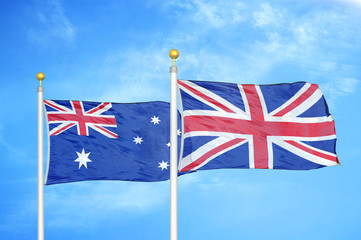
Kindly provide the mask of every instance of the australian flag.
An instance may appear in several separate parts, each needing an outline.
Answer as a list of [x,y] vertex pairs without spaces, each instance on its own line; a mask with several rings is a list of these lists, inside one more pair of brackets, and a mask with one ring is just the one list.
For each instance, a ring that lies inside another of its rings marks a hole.
[[334,120],[330,114],[324,97],[317,84],[298,82],[290,84],[256,85],[210,82],[178,80],[180,90],[183,110],[182,116],[183,124],[183,152],[179,167],[179,171],[188,171],[223,168],[247,168],[300,170],[313,169],[328,166],[340,165],[335,151],[336,137]]
[[[126,104],[103,102],[70,101],[44,100],[46,112],[50,145],[46,185],[61,183],[90,180],[109,180],[142,181],[149,182],[167,180],[170,176],[169,168],[170,164],[170,104],[166,102],[151,102]],[[177,136],[181,135],[180,128]]]

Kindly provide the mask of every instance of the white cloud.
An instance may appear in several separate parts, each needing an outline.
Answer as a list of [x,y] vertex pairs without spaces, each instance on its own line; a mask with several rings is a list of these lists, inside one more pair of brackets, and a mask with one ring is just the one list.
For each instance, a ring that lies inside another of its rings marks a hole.
[[[268,218],[280,211],[286,211],[293,207],[287,203],[289,198],[280,198],[280,195],[274,196],[274,189],[278,189],[279,193],[286,196],[289,191],[295,188],[295,183],[287,181],[278,182],[246,181],[247,176],[240,173],[241,170],[220,169],[216,170],[211,170],[199,171],[194,175],[187,175],[183,178],[192,178],[193,182],[189,181],[185,187],[181,178],[179,180],[180,209],[184,205],[183,211],[191,214],[194,203],[202,203],[202,207],[197,209],[198,215],[193,217],[210,225],[219,225],[218,219],[223,219],[224,223],[234,225],[234,221],[239,220],[239,213],[242,213],[242,219],[255,220],[261,218]],[[257,211],[259,204],[264,206],[261,211]],[[203,217],[202,212],[207,212],[206,217]],[[262,199],[267,199],[266,206]],[[218,204],[222,202],[226,202],[226,204]]]
[[336,105],[337,99],[340,97],[344,97],[349,95],[355,93],[359,83],[359,80],[358,80],[354,78],[333,78],[333,79],[320,85],[320,87],[324,94],[326,98],[328,105],[330,105],[333,109]]
[[222,2],[218,2],[212,3],[200,0],[197,0],[193,2],[197,10],[194,16],[194,21],[201,21],[209,24],[217,28],[225,26],[227,24],[232,24],[241,22],[244,19],[240,13],[243,9],[243,4],[240,2],[230,2],[226,3]]
[[24,229],[34,228],[34,224],[32,222],[33,219],[36,219],[36,209],[37,203],[32,200],[32,196],[28,196],[26,200],[21,202],[23,203],[18,205],[17,209],[12,208],[9,209],[14,209],[11,213],[7,208],[7,211],[0,213],[0,233],[9,233],[9,235],[16,237],[19,235],[18,239],[25,237],[29,234]]
[[60,39],[68,43],[73,42],[76,34],[75,28],[66,15],[65,16],[64,10],[59,0],[54,0],[50,1],[43,2],[39,4],[38,9],[35,10],[36,18],[38,21],[37,25],[29,29],[28,36],[30,40],[41,45],[48,45],[54,39]]
[[145,214],[154,210],[160,208],[168,203],[169,195],[169,184],[165,182],[148,183],[126,182],[118,182],[114,181],[108,182],[93,182],[72,183],[67,185],[58,185],[50,186],[45,188],[45,207],[47,218],[47,225],[54,227],[72,227],[76,228],[82,226],[90,224],[96,226],[99,221],[102,221],[123,215],[129,215],[130,212],[134,216],[141,214]]
[[[349,50],[361,44],[361,36],[354,26],[356,20],[345,12],[331,8],[325,10],[311,9],[300,15],[288,9],[279,7],[267,2],[255,6],[249,3],[244,3],[230,0],[225,2],[194,0],[179,1],[175,0],[160,4],[172,13],[177,12],[179,21],[175,21],[175,29],[187,29],[158,36],[148,42],[150,47],[139,49],[128,49],[120,48],[103,57],[103,61],[97,60],[88,76],[98,81],[92,80],[92,90],[96,86],[98,95],[96,99],[91,100],[122,102],[136,102],[156,100],[169,100],[169,77],[168,68],[171,64],[168,54],[169,49],[164,47],[170,44],[175,47],[179,46],[180,57],[177,61],[179,68],[179,78],[186,79],[212,80],[230,82],[259,83],[268,83],[275,80],[277,76],[269,76],[270,72],[283,64],[290,64],[301,70],[306,79],[297,79],[307,81],[322,81],[331,77],[343,78],[346,73],[350,73],[340,54],[331,54],[335,48]],[[257,35],[252,36],[256,41],[243,45],[242,34],[247,29],[252,29]],[[76,89],[81,89],[94,97],[94,93],[90,90],[83,90],[87,87],[79,85]],[[225,33],[235,39],[227,40],[221,33]],[[233,25],[231,34],[226,30],[228,25]],[[189,25],[189,18],[194,24]],[[207,41],[213,41],[208,46]],[[99,61],[104,64],[99,66]],[[291,82],[294,76],[290,76]]]
[[225,82],[248,83],[253,83],[256,79],[255,74],[264,74],[263,68],[267,66],[267,62],[257,65],[263,60],[260,58],[255,58],[251,55],[246,56],[239,50],[234,50],[234,54],[239,53],[239,58],[247,59],[245,61],[241,61],[233,56],[227,55],[220,56],[220,55],[212,51],[208,51],[205,49],[201,49],[197,52],[193,52],[182,56],[182,61],[179,66],[179,78],[190,80],[201,80]]
[[342,3],[350,4],[354,6],[361,7],[361,0],[332,0],[330,1],[334,1]]
[[132,102],[159,101],[169,101],[169,86],[170,81],[169,74],[169,68],[172,64],[172,61],[168,55],[169,50],[162,47],[153,46],[148,48],[126,48],[121,47],[112,49],[112,51],[99,56],[85,68],[81,68],[73,75],[66,75],[58,80],[63,83],[59,86],[56,80],[48,83],[48,89],[55,89],[57,90],[47,94],[53,98],[62,99],[72,99],[81,97],[81,100],[94,101],[103,101],[127,103]]
[[[339,80],[355,71],[354,67],[347,64],[343,58],[343,54],[339,54],[340,51],[349,51],[360,50],[361,39],[361,35],[354,26],[358,20],[354,15],[336,8],[330,8],[326,10],[313,9],[300,15],[283,8],[275,7],[268,3],[261,4],[262,11],[257,10],[253,13],[255,24],[267,39],[255,42],[249,51],[245,61],[247,66],[246,71],[248,76],[258,82],[262,82],[263,77],[267,75],[269,71],[283,64],[291,64],[300,69],[307,78],[299,80],[323,82],[325,78],[329,82],[336,78]],[[334,88],[338,88],[335,84]]]
[[[2,146],[4,148],[10,153],[9,156],[20,157],[24,157],[26,155],[25,151],[24,151],[20,148],[15,147],[6,141],[2,136],[3,135],[2,133],[3,129],[1,125],[0,126],[0,147]],[[5,155],[3,151],[2,155]]]
[[[183,55],[179,76],[186,79],[212,80],[230,82],[257,83],[262,84],[277,81],[277,76],[271,76],[270,73],[281,66],[292,67],[300,72],[302,76],[289,76],[289,81],[306,81],[318,83],[324,91],[330,104],[334,103],[337,98],[353,94],[358,82],[357,77],[358,71],[355,65],[348,63],[347,51],[361,51],[361,35],[356,26],[359,22],[359,17],[345,9],[341,9],[334,5],[327,8],[312,8],[300,14],[289,9],[266,2],[256,7],[251,4],[243,4],[240,12],[243,16],[243,21],[235,24],[235,28],[242,32],[252,25],[257,33],[257,40],[245,47],[240,44],[222,39],[217,41],[222,43],[211,49],[201,43],[206,36],[212,40],[212,31],[203,29],[201,33],[195,33],[192,39],[199,42],[192,42],[192,50]],[[220,9],[220,4],[214,2],[210,3],[200,2],[205,5],[209,5],[206,11],[196,5],[195,11],[203,17],[197,17],[203,20],[215,13],[214,9]],[[223,15],[219,13],[218,17],[214,18],[218,23],[208,23],[212,27],[222,26],[223,22],[218,18]],[[187,1],[183,8],[190,8],[200,1]],[[193,17],[187,15],[192,11],[187,11],[186,17]],[[246,13],[254,18],[248,18]],[[225,31],[221,27],[219,31]],[[242,43],[240,35],[238,39]]]
[[[112,181],[89,181],[83,182],[45,186],[44,193],[45,191],[44,200],[45,228],[72,228],[77,229],[86,227],[95,228],[104,224],[110,221],[118,221],[121,219],[130,219],[149,214],[160,209],[169,207],[169,181],[148,183]],[[25,229],[35,225],[31,223],[36,217],[37,202],[33,195],[24,198],[20,198],[13,202],[11,210],[0,212],[0,232],[20,233]],[[36,179],[19,180],[20,181],[36,185]],[[12,181],[7,184],[18,184],[18,181]]]
[[122,49],[109,54],[105,59],[105,65],[101,68],[98,69],[98,73],[104,79],[99,79],[99,83],[107,82],[107,88],[103,88],[103,92],[99,99],[107,99],[107,101],[122,102],[136,102],[162,100],[169,100],[169,68],[172,62],[168,55],[169,50],[156,48],[147,48],[149,49],[135,50],[124,50]]
[[357,83],[358,85],[358,80],[353,78],[342,78],[339,85],[339,90],[346,94],[354,93],[356,89]]
[[255,22],[254,21],[255,26],[259,27],[263,27],[271,25],[279,25],[281,24],[280,20],[284,20],[283,19],[282,13],[278,10],[274,8],[267,2],[268,3],[263,3],[260,5],[262,9],[262,11],[257,11],[253,13],[253,15]]
[[244,21],[244,5],[242,2],[229,0],[225,1],[217,1],[193,0],[187,0],[185,1],[176,0],[172,1],[168,1],[164,6],[168,9],[175,8],[179,8],[187,11],[188,18],[190,17],[194,23],[205,25],[207,27],[221,28],[229,24],[237,24]]

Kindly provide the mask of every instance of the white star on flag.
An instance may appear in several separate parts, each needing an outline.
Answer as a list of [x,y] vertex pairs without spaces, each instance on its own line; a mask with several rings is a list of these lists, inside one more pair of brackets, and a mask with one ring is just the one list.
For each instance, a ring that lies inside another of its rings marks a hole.
[[76,152],[78,156],[78,158],[73,162],[79,162],[79,169],[84,165],[87,169],[87,164],[88,162],[92,162],[88,157],[90,153],[89,151],[89,153],[85,153],[84,148],[83,149],[81,153]]
[[138,137],[134,138],[133,142],[135,142],[135,144],[141,144],[143,142],[142,137],[136,136]]
[[171,145],[169,141],[166,145],[168,146],[166,147],[171,147],[169,146]]
[[158,124],[158,126],[160,121],[161,121],[158,116],[157,118],[155,115],[151,118],[151,122],[155,124],[154,125]]
[[159,168],[161,168],[161,170],[168,169],[167,167],[171,165],[168,165],[168,162],[161,161],[163,162],[159,163]]
[[179,128],[177,131],[177,135],[180,136],[181,134],[181,132]]

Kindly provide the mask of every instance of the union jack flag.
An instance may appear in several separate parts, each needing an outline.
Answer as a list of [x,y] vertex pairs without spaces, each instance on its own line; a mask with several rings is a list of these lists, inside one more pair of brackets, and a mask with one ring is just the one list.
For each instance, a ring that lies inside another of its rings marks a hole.
[[206,169],[227,168],[293,169],[311,169],[329,166],[340,165],[335,150],[336,137],[334,121],[329,112],[322,93],[317,84],[301,82],[290,84],[262,85],[252,85],[178,80],[183,111],[182,116],[184,139],[182,147],[184,153],[179,165],[180,172]]
[[114,115],[104,115],[103,113],[107,111],[112,107],[112,103],[101,103],[85,112],[82,101],[69,101],[70,107],[63,105],[51,100],[44,100],[45,104],[56,111],[48,111],[47,116],[48,124],[55,124],[56,126],[51,129],[49,133],[50,136],[54,136],[60,134],[69,129],[76,126],[78,135],[89,136],[89,127],[100,133],[110,138],[118,138],[117,134],[105,128],[106,127],[117,127],[116,121]]

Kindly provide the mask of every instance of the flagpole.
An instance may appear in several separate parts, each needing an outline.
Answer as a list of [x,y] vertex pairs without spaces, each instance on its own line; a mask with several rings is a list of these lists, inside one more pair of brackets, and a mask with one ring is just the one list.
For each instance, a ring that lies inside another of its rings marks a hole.
[[173,59],[173,66],[170,67],[171,97],[170,106],[171,104],[170,119],[171,117],[170,136],[170,171],[170,240],[177,240],[178,236],[178,228],[177,195],[177,179],[178,175],[177,146],[178,146],[177,141],[177,77],[178,69],[175,65],[175,59],[179,56],[179,52],[175,49],[173,49],[169,52],[169,56]]
[[44,90],[41,85],[43,79],[44,81],[45,75],[41,72],[39,72],[36,77],[40,81],[40,85],[37,89],[38,103],[38,240],[44,240],[44,152],[43,143],[44,145],[43,136],[43,94]]

